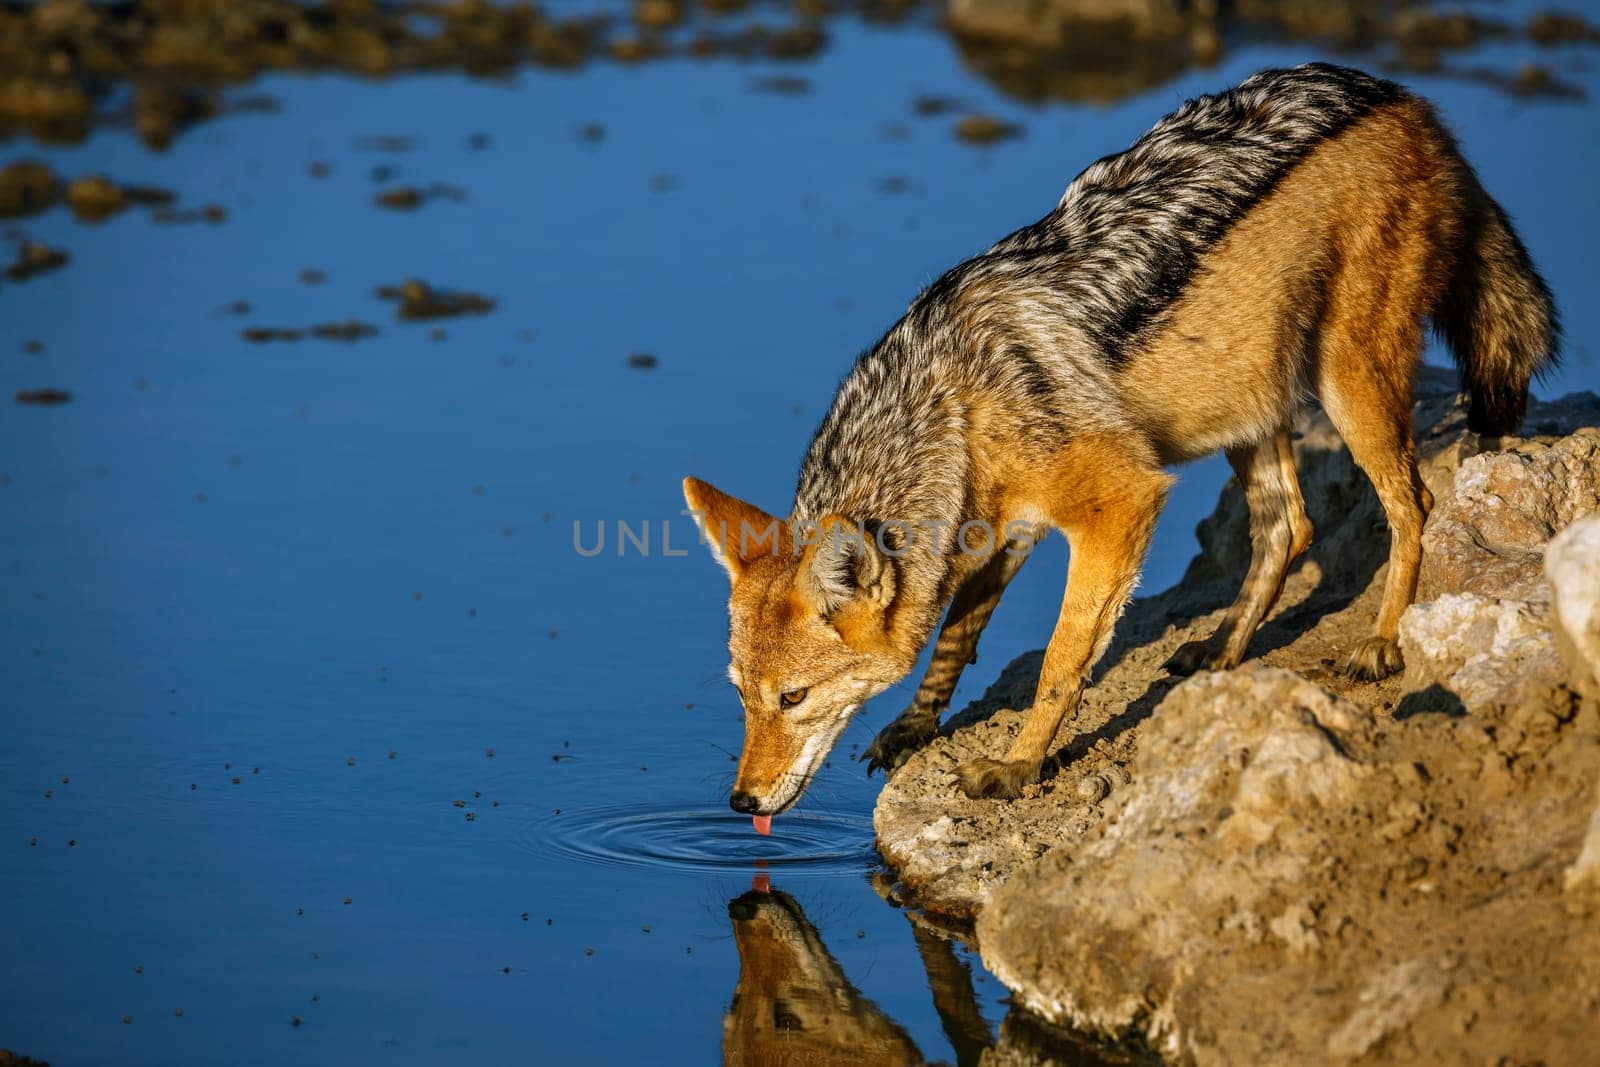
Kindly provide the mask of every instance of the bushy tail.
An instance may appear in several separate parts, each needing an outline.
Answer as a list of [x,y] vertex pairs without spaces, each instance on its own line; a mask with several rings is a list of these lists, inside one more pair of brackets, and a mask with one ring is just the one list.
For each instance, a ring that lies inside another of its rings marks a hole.
[[1469,428],[1483,435],[1498,436],[1514,433],[1525,411],[1530,379],[1552,369],[1557,364],[1560,330],[1553,298],[1501,207],[1483,190],[1475,175],[1463,164],[1467,196],[1465,230],[1452,281],[1434,316],[1435,326],[1448,343],[1471,399],[1468,417]]

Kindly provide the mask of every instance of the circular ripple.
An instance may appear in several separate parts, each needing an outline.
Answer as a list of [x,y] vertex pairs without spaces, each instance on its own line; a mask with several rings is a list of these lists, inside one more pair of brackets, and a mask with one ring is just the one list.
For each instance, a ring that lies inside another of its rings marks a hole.
[[876,860],[871,823],[867,818],[825,813],[786,814],[774,818],[770,837],[756,834],[749,819],[726,811],[706,810],[664,811],[622,807],[565,810],[528,823],[518,837],[521,847],[544,856],[552,851],[582,860],[615,866],[710,871],[746,870],[756,865],[808,871],[859,870]]

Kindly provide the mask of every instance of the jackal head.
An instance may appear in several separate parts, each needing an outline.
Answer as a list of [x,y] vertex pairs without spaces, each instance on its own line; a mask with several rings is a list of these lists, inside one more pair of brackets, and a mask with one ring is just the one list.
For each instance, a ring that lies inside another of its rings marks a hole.
[[912,664],[892,640],[888,616],[897,590],[895,561],[854,523],[837,516],[793,526],[692,477],[684,481],[685,497],[709,547],[731,577],[729,678],[739,693],[746,716],[746,737],[729,806],[757,816],[781,813],[797,801],[860,705],[904,676]]

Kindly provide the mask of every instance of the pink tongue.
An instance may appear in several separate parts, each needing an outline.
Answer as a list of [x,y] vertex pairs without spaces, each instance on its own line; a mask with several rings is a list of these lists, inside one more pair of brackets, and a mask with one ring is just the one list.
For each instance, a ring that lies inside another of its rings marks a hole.
[[770,835],[772,816],[756,816],[752,815],[752,822],[756,832],[762,835]]

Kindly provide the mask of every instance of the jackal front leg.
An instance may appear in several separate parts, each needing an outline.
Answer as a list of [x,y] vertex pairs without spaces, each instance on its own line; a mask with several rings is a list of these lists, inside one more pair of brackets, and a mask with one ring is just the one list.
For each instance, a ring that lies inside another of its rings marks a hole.
[[928,668],[910,706],[880,732],[859,759],[866,761],[868,776],[879,768],[890,774],[936,735],[940,716],[946,708],[965,667],[976,660],[976,646],[1005,589],[1027,557],[1031,542],[1011,541],[992,556],[960,586],[949,607]]
[[1068,580],[1058,621],[1047,649],[1033,706],[1004,760],[978,758],[956,768],[961,787],[968,797],[1015,798],[1027,784],[1036,782],[1062,720],[1075,713],[1091,669],[1107,646],[1115,623],[1129,599],[1171,480],[1160,468],[1124,458],[1108,449],[1101,449],[1096,464],[1074,472],[1078,477],[1063,482],[1075,498],[1062,503],[1058,522],[1070,542]]

